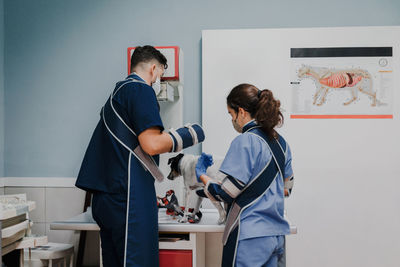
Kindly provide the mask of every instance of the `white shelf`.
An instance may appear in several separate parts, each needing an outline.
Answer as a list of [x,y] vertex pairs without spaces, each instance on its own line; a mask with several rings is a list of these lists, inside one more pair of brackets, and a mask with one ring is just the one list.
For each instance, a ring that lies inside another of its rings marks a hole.
[[70,188],[75,186],[76,177],[0,177],[0,187],[56,187],[65,187]]
[[29,220],[26,220],[22,222],[12,226],[5,228],[4,228],[1,230],[2,238],[8,238],[23,230],[27,230],[29,226]]

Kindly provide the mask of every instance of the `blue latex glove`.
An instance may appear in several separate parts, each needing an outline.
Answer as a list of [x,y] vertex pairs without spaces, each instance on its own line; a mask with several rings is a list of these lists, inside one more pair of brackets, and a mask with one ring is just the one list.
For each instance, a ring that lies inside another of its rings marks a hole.
[[206,171],[209,166],[213,165],[213,160],[212,155],[208,154],[207,154],[203,152],[199,158],[197,163],[196,166],[195,171],[198,183],[199,182],[201,182],[200,177],[201,175],[206,174]]

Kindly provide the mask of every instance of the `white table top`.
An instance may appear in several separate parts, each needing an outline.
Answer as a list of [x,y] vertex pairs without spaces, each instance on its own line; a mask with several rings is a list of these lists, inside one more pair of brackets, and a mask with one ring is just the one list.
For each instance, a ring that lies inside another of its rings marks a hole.
[[53,230],[78,230],[95,231],[99,231],[100,229],[96,222],[94,221],[91,210],[89,208],[87,211],[64,221],[57,221],[50,224],[50,229]]
[[[225,225],[218,225],[217,222],[219,216],[217,210],[210,209],[206,209],[202,210],[203,216],[200,222],[195,224],[189,223],[179,223],[178,220],[170,216],[165,214],[165,209],[159,209],[159,232],[210,232],[221,233],[224,231]],[[94,220],[90,208],[88,211],[67,220],[54,222],[50,224],[50,230],[75,230],[98,231],[100,230],[99,227]],[[291,224],[291,234],[297,234],[297,227]]]

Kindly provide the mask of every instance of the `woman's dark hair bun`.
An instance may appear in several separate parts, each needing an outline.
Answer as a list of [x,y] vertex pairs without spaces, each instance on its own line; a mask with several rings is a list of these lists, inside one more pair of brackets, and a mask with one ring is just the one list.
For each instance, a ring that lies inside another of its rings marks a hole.
[[270,138],[277,138],[279,134],[273,129],[276,127],[280,127],[283,125],[284,119],[280,109],[281,104],[279,100],[275,99],[272,92],[268,89],[259,90],[258,88],[250,84],[240,84],[233,88],[227,98],[227,105],[237,112],[240,107],[247,111],[256,120],[258,124]]

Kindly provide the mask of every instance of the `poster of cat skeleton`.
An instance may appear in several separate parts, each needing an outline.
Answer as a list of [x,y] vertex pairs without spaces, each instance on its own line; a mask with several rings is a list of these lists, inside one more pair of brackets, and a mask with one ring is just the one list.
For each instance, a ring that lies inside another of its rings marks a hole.
[[290,48],[291,72],[292,107],[291,118],[364,118],[393,119],[393,51],[392,47],[321,47],[319,48]]

